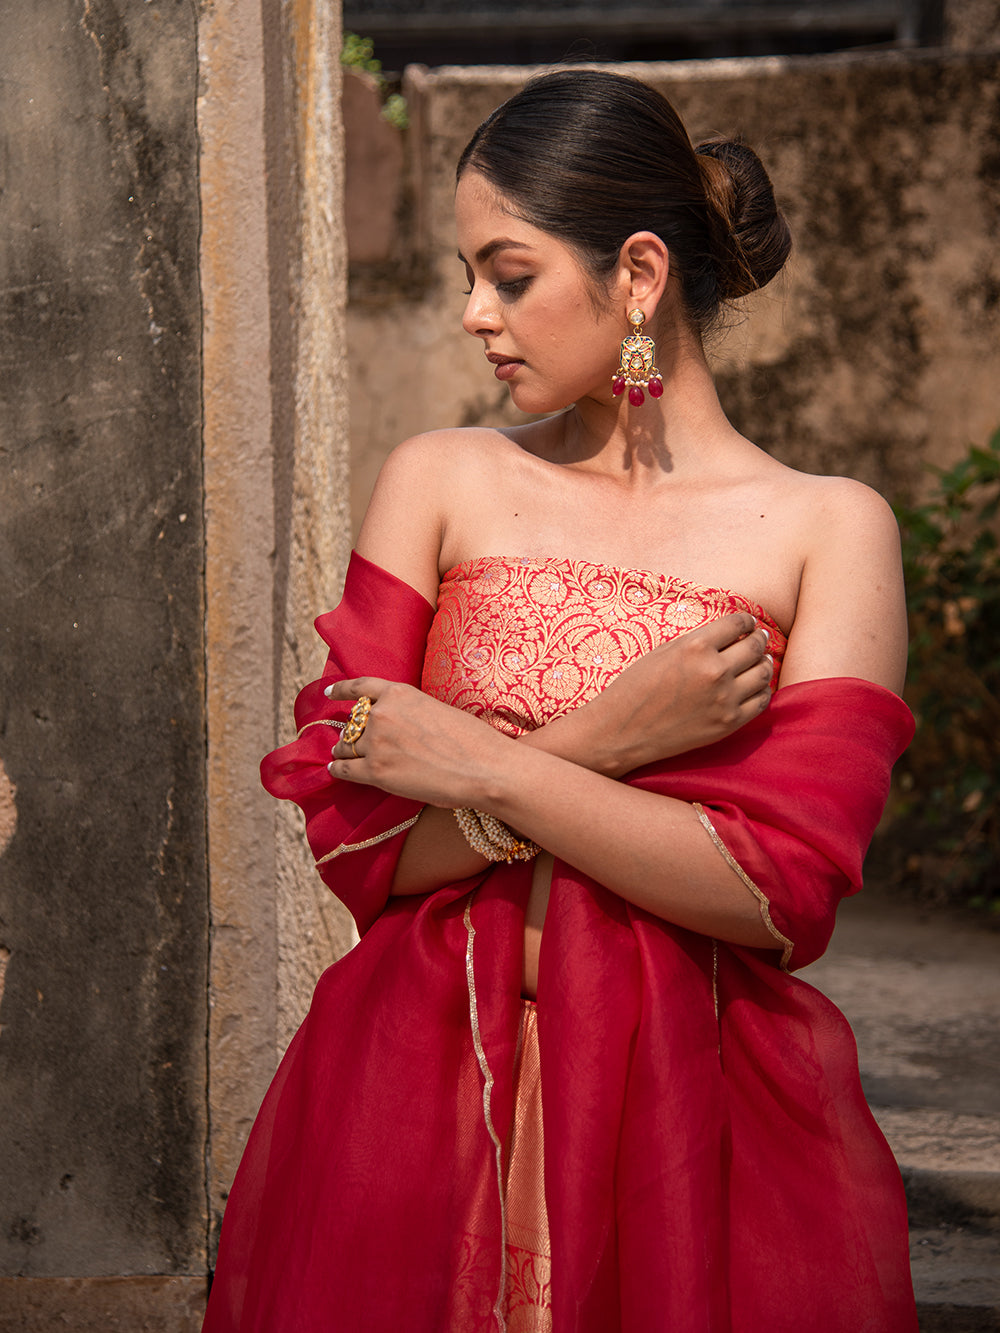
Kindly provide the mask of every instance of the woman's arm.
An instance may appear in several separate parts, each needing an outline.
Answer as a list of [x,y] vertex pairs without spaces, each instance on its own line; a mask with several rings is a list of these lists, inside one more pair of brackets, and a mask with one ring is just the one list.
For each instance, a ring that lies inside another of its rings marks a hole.
[[811,538],[805,552],[795,619],[781,671],[782,687],[801,681],[846,676],[868,680],[900,694],[904,682],[907,650],[907,620],[898,528],[892,510],[880,495],[858,482],[845,478],[810,478],[816,483],[806,507]]
[[635,904],[682,926],[740,944],[772,948],[775,942],[760,917],[755,899],[718,853],[690,804],[636,789],[508,738],[475,718],[405,685],[365,677],[334,685],[331,697],[347,700],[366,693],[375,700],[356,758],[340,741],[330,771],[338,779],[367,783],[441,808],[427,810],[407,839],[408,844],[426,818],[426,829],[444,836],[428,850],[435,876],[450,872],[458,879],[483,870],[483,858],[461,846],[451,810],[464,805],[491,812],[552,853]]
[[659,645],[629,665],[595,697],[577,709],[520,738],[522,743],[570,760],[604,776],[619,778],[638,768],[712,743],[731,734],[765,710],[770,699],[773,660],[767,652],[769,633],[749,613],[729,614]]
[[[617,778],[644,765],[720,740],[761,712],[769,699],[773,663],[766,654],[766,634],[755,631],[752,616],[741,613],[718,620],[652,651],[624,671],[595,700],[519,738],[519,746],[548,754],[607,777]],[[427,807],[409,835],[398,864],[392,892],[399,894],[425,893],[482,870],[482,858],[469,847],[450,811]]]

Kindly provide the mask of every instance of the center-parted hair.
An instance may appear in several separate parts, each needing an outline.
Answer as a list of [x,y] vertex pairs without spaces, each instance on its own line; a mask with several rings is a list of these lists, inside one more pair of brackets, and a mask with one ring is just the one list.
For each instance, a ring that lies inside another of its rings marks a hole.
[[723,305],[765,285],[780,271],[792,246],[789,229],[776,204],[770,180],[757,155],[740,139],[712,139],[695,147],[668,99],[636,79],[601,70],[566,69],[537,77],[501,106],[479,127],[460,158],[456,176],[471,168],[488,180],[522,219],[574,247],[595,279],[606,281],[615,269],[623,242],[636,231],[651,230],[663,240],[680,275],[688,314],[702,331],[715,322]]

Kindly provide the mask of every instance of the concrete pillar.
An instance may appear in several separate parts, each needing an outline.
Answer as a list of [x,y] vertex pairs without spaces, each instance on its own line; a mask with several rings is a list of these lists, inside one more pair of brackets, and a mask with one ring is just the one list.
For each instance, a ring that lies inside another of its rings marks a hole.
[[207,645],[208,817],[211,912],[209,1059],[209,1188],[213,1251],[224,1201],[262,1093],[305,1007],[317,973],[350,943],[349,929],[310,867],[296,813],[279,809],[258,785],[257,767],[262,754],[290,737],[293,693],[322,666],[322,652],[310,620],[337,600],[349,546],[346,489],[346,374],[342,358],[346,263],[343,255],[339,16],[333,7],[309,0],[288,4],[242,1],[206,7],[200,29],[199,128],[203,219],[201,257],[204,306]]

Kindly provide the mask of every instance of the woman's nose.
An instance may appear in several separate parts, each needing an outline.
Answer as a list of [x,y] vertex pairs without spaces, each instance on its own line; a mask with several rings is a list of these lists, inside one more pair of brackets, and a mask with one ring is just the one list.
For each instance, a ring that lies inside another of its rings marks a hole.
[[474,286],[466,306],[462,322],[464,330],[473,336],[486,337],[493,336],[498,332],[501,322],[497,301],[492,289]]

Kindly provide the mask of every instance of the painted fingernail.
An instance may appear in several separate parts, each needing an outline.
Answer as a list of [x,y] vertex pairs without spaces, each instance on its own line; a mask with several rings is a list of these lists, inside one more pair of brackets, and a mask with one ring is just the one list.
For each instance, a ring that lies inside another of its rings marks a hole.
[[765,656],[765,660],[769,662],[773,669],[774,663],[773,656],[768,652]]
[[326,697],[329,698],[331,697],[333,690],[333,685],[330,685],[325,688],[323,692]]
[[327,765],[327,770],[330,776],[334,776],[334,765],[332,762]]
[[766,642],[769,644],[770,638],[770,633],[766,627],[762,624],[758,624],[758,628],[764,633]]

